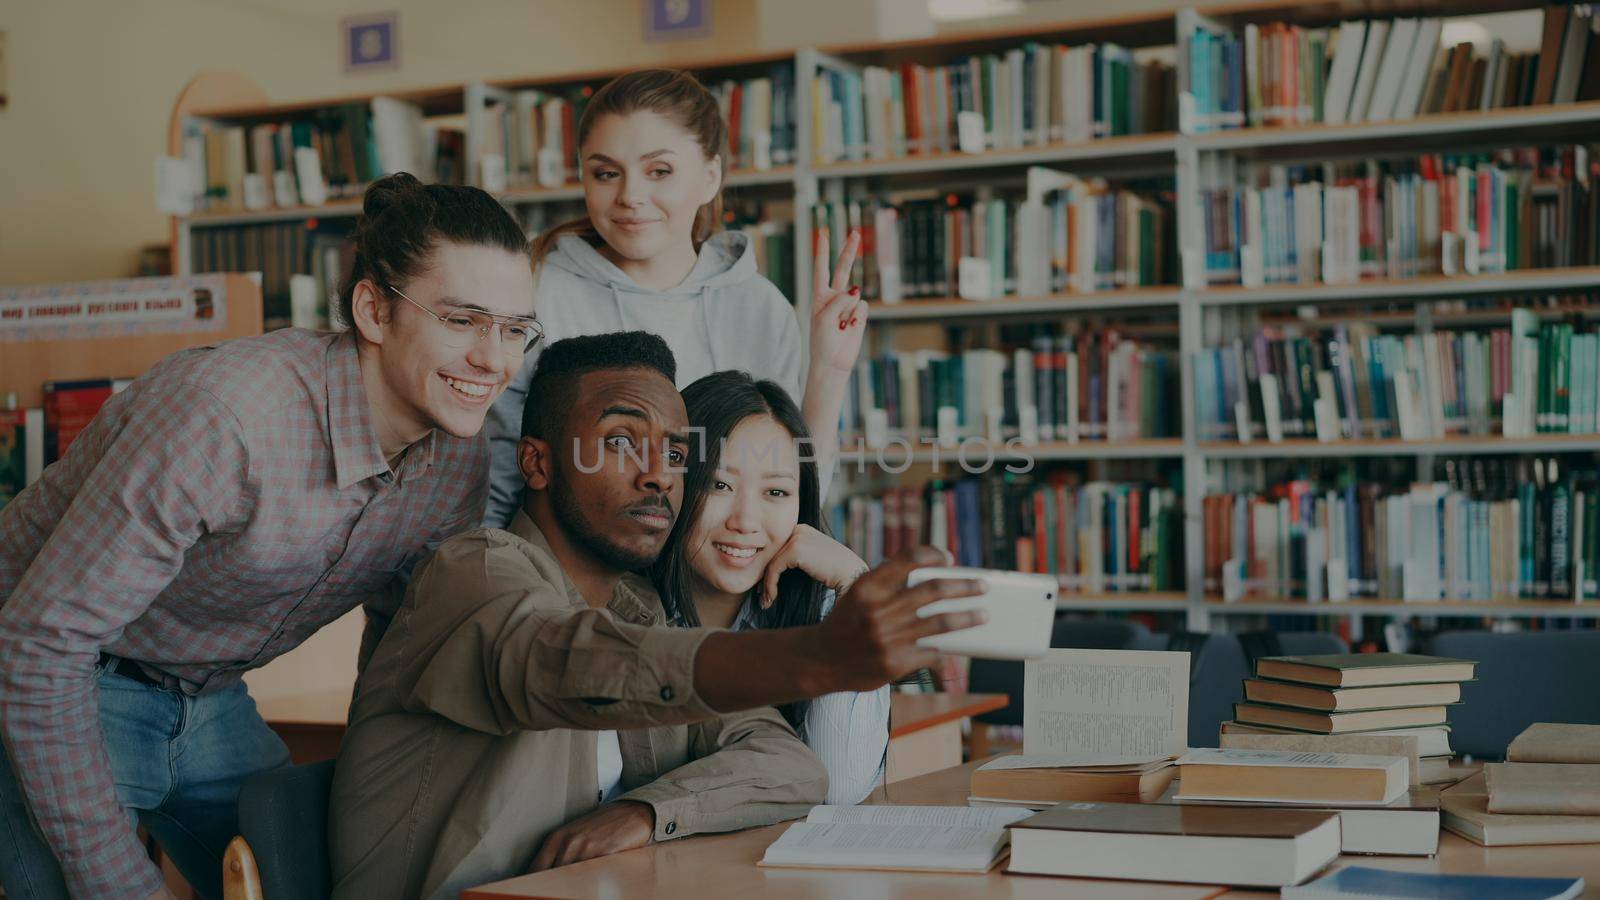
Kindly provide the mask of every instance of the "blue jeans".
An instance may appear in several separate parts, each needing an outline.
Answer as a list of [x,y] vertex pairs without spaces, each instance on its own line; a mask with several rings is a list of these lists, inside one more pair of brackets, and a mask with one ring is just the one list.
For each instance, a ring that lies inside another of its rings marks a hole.
[[[127,678],[113,672],[97,670],[101,724],[119,801],[129,814],[129,829],[143,824],[195,889],[208,899],[222,896],[221,861],[226,846],[238,832],[237,799],[241,783],[248,776],[289,763],[289,752],[280,738],[263,722],[242,682],[215,693],[194,697]],[[65,900],[69,897],[59,865],[34,826],[6,753],[0,751],[0,881],[8,900]]]

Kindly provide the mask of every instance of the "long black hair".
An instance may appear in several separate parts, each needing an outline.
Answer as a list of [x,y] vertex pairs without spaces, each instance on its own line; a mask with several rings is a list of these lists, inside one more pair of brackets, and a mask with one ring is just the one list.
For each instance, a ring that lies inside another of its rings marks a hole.
[[[740,424],[754,416],[770,416],[803,448],[809,447],[810,436],[799,408],[781,386],[769,380],[757,380],[742,371],[723,371],[702,377],[681,391],[691,427],[704,430],[699,451],[691,452],[684,480],[684,503],[673,530],[650,573],[666,611],[687,625],[698,626],[701,621],[693,600],[688,535],[704,507],[706,492],[719,466],[725,441]],[[821,620],[826,588],[799,569],[790,569],[780,577],[776,601],[766,608],[754,607],[754,624],[762,629],[812,625]],[[808,453],[799,453],[799,523],[824,531],[817,466]],[[808,700],[781,705],[778,710],[797,732],[801,731]],[[755,601],[760,589],[759,583],[744,600],[747,605]]]

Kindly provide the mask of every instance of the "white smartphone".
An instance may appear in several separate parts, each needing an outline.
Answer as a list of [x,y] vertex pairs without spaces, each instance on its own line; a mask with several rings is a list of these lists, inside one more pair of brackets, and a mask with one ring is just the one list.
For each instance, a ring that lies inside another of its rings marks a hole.
[[941,600],[925,605],[918,611],[919,617],[980,608],[987,613],[987,621],[979,626],[922,638],[917,644],[955,655],[1002,659],[1029,659],[1041,657],[1048,651],[1060,585],[1054,576],[967,567],[929,567],[913,570],[907,577],[907,587],[936,579],[980,579],[988,585],[985,593],[969,597]]

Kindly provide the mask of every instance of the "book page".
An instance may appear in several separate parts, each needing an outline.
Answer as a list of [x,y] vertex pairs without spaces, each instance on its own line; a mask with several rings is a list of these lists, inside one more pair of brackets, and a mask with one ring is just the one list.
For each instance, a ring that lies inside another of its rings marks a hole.
[[[793,825],[766,849],[762,862],[771,865],[803,865],[837,867],[867,867],[983,870],[991,864],[1009,836],[1005,829],[947,826],[820,823],[801,822]],[[1031,810],[972,810],[976,812],[1004,812],[1032,816]]]
[[1175,758],[1169,754],[1130,754],[1112,755],[1079,753],[1069,754],[1012,755],[997,758],[980,767],[980,771],[992,771],[1043,768],[1070,768],[1112,773],[1129,772],[1143,772],[1156,768],[1156,764]]
[[1278,767],[1369,769],[1386,770],[1406,758],[1398,756],[1377,756],[1328,752],[1231,748],[1196,748],[1177,761],[1179,765],[1253,766]]
[[805,821],[812,824],[852,824],[946,826],[999,829],[1029,816],[1026,810],[975,809],[963,806],[854,806],[820,805],[813,808]]
[[1189,654],[1184,652],[1051,649],[1042,659],[1026,661],[1024,693],[1024,756],[1051,754],[1157,757],[1182,754],[1187,749]]

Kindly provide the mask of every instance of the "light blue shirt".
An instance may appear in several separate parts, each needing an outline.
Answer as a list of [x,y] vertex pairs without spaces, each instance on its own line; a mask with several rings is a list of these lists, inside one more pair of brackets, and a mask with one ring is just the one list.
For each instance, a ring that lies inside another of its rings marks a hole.
[[[800,730],[802,739],[824,765],[828,774],[828,787],[824,803],[834,805],[852,805],[862,802],[883,780],[889,732],[890,688],[886,685],[872,692],[842,692],[827,694],[810,701]],[[754,607],[748,602],[736,618],[732,631],[755,629]],[[829,590],[824,597],[822,613],[824,617],[832,610],[835,594]]]

